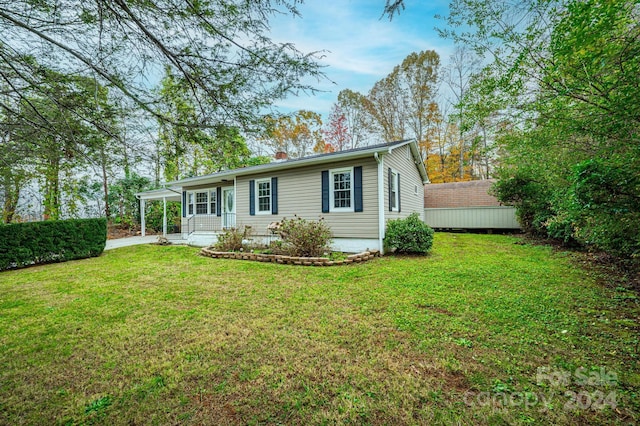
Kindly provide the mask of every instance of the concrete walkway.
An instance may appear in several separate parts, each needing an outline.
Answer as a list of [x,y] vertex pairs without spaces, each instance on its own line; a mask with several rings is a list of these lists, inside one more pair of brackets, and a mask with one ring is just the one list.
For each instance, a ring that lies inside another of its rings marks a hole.
[[105,250],[107,250],[129,246],[135,245],[146,244],[152,243],[158,241],[158,235],[152,235],[143,237],[139,236],[130,237],[107,240],[106,243]]

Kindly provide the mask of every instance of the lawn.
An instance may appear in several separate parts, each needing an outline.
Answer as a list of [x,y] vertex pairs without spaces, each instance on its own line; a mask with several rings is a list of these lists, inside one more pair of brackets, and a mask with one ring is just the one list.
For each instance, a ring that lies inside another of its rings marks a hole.
[[436,234],[433,253],[426,257],[386,257],[363,264],[323,268],[313,268],[199,257],[197,249],[177,246],[137,246],[110,251],[97,258],[0,273],[0,424],[483,424],[633,424],[640,421],[639,298],[622,285],[604,285],[600,273],[582,269],[573,254],[521,243],[515,237],[495,235]]

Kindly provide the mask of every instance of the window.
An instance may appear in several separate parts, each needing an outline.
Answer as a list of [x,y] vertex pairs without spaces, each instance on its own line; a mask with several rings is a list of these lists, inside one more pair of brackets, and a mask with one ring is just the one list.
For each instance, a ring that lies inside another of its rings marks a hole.
[[253,179],[249,181],[249,214],[253,216],[257,214],[270,214],[274,215],[278,214],[278,177],[274,177],[270,178],[254,180]]
[[257,197],[257,213],[271,213],[271,179],[265,179],[256,181]]
[[195,193],[196,203],[196,214],[207,214],[208,212],[208,192],[197,192]]
[[333,170],[330,174],[331,189],[330,193],[331,199],[331,211],[353,211],[353,201],[352,178],[352,169],[342,169],[340,170]]
[[207,189],[205,190],[195,191],[187,193],[187,215],[205,215],[209,214],[214,215],[217,213],[217,208],[218,198],[216,189]]
[[188,213],[189,215],[193,215],[194,213],[194,193],[190,192],[189,194],[188,192]]
[[217,210],[216,208],[217,206],[217,191],[212,189],[209,193],[209,203],[210,207],[209,214],[216,214]]
[[389,195],[390,211],[399,211],[399,176],[398,172],[390,169],[389,174],[390,172],[389,181]]

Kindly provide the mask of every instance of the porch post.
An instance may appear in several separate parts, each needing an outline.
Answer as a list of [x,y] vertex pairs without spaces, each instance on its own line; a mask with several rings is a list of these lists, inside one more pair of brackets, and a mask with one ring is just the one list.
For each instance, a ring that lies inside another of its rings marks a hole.
[[167,213],[166,209],[167,209],[166,197],[163,197],[163,237],[165,237],[166,239],[167,233]]
[[140,202],[141,214],[141,236],[145,237],[146,232],[145,215],[145,200],[141,198]]

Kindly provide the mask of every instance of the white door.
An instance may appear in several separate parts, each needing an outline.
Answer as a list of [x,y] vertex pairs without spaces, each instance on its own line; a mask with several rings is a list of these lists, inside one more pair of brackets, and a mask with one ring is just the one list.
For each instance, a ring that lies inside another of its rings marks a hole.
[[228,188],[222,190],[222,194],[223,202],[222,206],[223,220],[223,226],[226,228],[235,227],[235,199],[234,188]]

